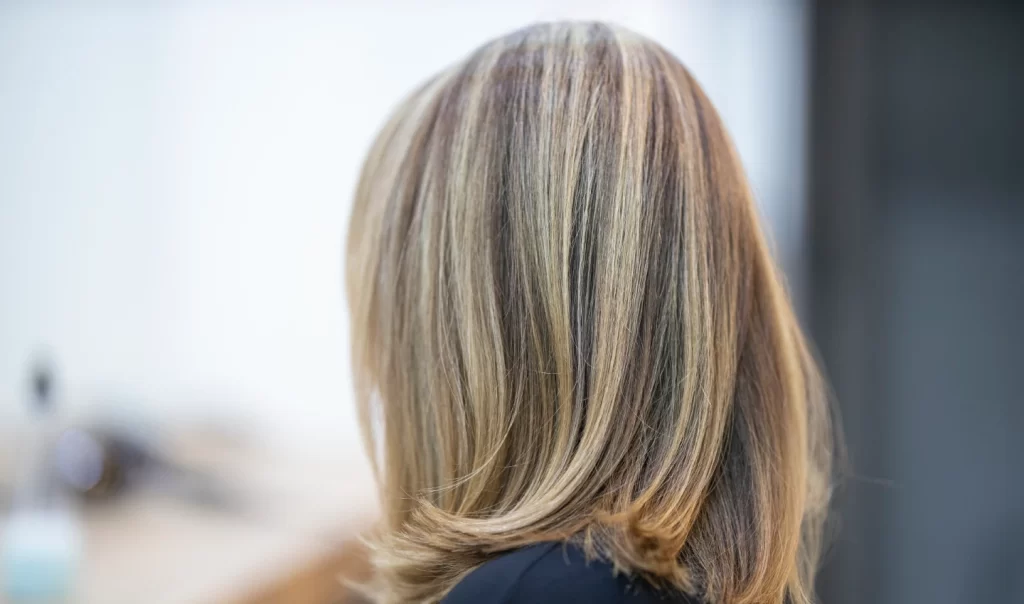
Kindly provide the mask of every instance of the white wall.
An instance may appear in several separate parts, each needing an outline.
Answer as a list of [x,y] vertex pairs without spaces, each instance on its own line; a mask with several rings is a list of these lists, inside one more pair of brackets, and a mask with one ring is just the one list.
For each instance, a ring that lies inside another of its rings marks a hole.
[[70,403],[81,408],[112,396],[166,417],[238,412],[265,428],[273,439],[322,451],[356,445],[349,382],[346,320],[341,288],[343,232],[358,166],[373,134],[397,99],[424,78],[491,37],[540,19],[592,18],[616,21],[661,41],[690,66],[730,125],[761,201],[779,236],[784,260],[795,254],[803,188],[803,74],[804,10],[800,2],[593,1],[393,2],[238,2],[53,4],[24,2],[0,5],[0,422],[20,414],[25,367],[35,350],[47,349],[60,361]]

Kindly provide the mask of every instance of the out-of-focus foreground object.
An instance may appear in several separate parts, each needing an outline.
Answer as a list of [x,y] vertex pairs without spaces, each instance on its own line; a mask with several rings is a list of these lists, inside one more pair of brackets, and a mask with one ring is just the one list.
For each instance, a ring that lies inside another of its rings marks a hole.
[[[354,537],[372,523],[375,508],[371,478],[361,460],[312,460],[204,429],[167,430],[150,450],[164,468],[115,491],[78,493],[77,506],[81,513],[82,551],[79,573],[61,600],[78,604],[161,603],[331,603],[353,601],[342,577],[359,578],[365,573],[364,554]],[[20,460],[25,433],[10,433],[6,426],[0,439],[0,492],[8,491]],[[71,433],[79,440],[99,433],[95,428],[64,431],[55,448],[81,446],[61,441]],[[65,525],[36,517],[36,535],[53,535]],[[9,525],[0,529],[0,539],[24,539],[25,527]],[[4,602],[21,603],[12,592]],[[177,467],[172,477],[166,467]],[[0,497],[0,515],[6,506]]]
[[31,391],[28,396],[32,420],[23,434],[20,462],[13,486],[13,500],[10,514],[4,520],[0,542],[0,592],[12,600],[54,598],[63,599],[68,597],[76,574],[81,547],[81,528],[74,509],[60,486],[52,464],[57,425],[54,410],[56,397],[53,370],[46,362],[38,362],[31,375]]

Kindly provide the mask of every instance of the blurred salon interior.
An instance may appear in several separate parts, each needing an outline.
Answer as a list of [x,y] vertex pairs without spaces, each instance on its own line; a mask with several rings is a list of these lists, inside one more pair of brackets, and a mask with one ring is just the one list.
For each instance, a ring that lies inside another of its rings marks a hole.
[[1024,367],[1020,350],[1024,337],[1024,8],[1019,3],[982,1],[667,0],[381,1],[0,1],[0,601],[98,604],[331,603],[362,601],[346,582],[364,577],[367,563],[357,536],[372,526],[378,505],[353,406],[343,268],[344,235],[357,174],[374,134],[405,92],[490,38],[541,20],[584,19],[619,23],[662,43],[689,67],[719,110],[735,141],[799,313],[834,391],[847,450],[817,594],[825,604],[1024,604]]

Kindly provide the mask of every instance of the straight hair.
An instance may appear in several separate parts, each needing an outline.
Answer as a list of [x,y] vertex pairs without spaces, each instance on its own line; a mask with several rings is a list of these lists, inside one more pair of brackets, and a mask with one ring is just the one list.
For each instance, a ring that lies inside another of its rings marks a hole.
[[363,434],[378,480],[384,515],[372,541],[378,596],[384,601],[437,602],[467,573],[502,552],[542,541],[570,541],[624,573],[715,603],[806,603],[814,601],[812,584],[831,487],[831,427],[824,387],[769,250],[740,162],[716,111],[687,69],[660,45],[621,28],[589,22],[535,25],[490,42],[419,88],[400,105],[377,137],[361,172],[348,234],[347,273],[358,406]]

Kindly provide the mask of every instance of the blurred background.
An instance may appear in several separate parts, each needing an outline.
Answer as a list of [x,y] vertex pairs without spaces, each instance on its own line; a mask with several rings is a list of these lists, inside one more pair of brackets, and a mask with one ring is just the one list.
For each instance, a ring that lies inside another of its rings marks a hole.
[[[400,98],[418,83],[489,39],[541,19],[597,19],[617,22],[659,41],[688,65],[719,109],[737,144],[803,320],[820,351],[843,417],[850,467],[837,498],[837,532],[818,585],[823,603],[1024,603],[1024,415],[1020,343],[1024,338],[1024,172],[1022,168],[1024,11],[1013,3],[795,0],[445,1],[73,2],[0,0],[0,533],[7,581],[0,602],[43,596],[71,602],[331,602],[345,599],[336,575],[362,572],[352,536],[371,521],[375,503],[352,407],[342,268],[343,235],[358,168],[376,130]],[[57,450],[60,490],[31,478],[42,451]],[[41,497],[58,510],[43,520],[24,511]]]

